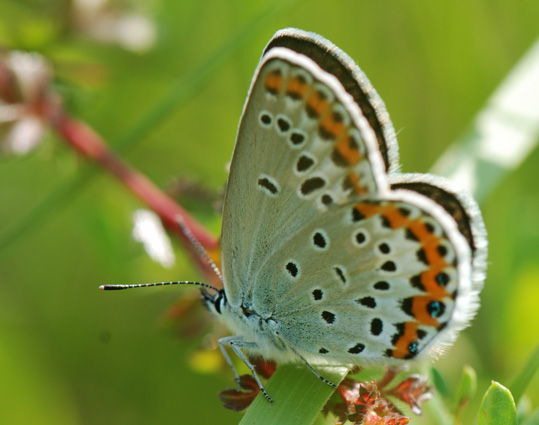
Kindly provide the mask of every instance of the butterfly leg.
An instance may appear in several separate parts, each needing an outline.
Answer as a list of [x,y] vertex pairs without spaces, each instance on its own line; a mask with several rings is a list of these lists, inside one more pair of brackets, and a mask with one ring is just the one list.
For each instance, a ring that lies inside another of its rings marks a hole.
[[229,345],[235,353],[243,362],[247,366],[263,394],[268,401],[273,402],[273,399],[268,395],[257,374],[253,365],[249,361],[241,349],[242,348],[255,348],[259,347],[254,343],[244,341],[235,336],[220,338],[218,342],[226,362],[229,364],[233,371],[237,382],[239,383],[239,376],[234,366],[224,347],[225,345]]
[[318,372],[314,369],[308,361],[292,347],[290,345],[289,347],[304,363],[314,374],[317,377],[323,382],[328,385],[335,389],[339,388],[338,387],[338,386],[333,383],[325,378]]
[[232,370],[234,374],[238,387],[238,391],[240,389],[239,382],[239,376],[235,367],[229,355],[225,348],[225,345],[230,345],[230,342],[234,340],[235,337],[223,337],[218,340],[218,344],[221,352],[226,362]]

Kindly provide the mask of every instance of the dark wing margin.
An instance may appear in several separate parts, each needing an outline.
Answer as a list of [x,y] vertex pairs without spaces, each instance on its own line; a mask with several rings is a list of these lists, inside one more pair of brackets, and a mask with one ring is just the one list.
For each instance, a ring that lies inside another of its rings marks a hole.
[[470,218],[467,216],[466,211],[455,195],[433,185],[421,182],[416,182],[414,183],[400,183],[391,185],[391,189],[404,189],[413,191],[421,194],[433,200],[444,208],[444,210],[450,214],[457,223],[460,233],[465,237],[474,253],[476,249],[471,229]]
[[328,40],[314,33],[307,32],[292,28],[288,28],[277,32],[265,48],[264,54],[274,47],[285,47],[310,58],[324,70],[336,77],[359,106],[375,133],[385,166],[386,172],[391,173],[397,171],[398,163],[398,147],[393,126],[383,102],[366,76],[348,55]]
[[405,174],[395,175],[390,178],[390,186],[392,190],[407,190],[419,193],[433,200],[438,204],[453,218],[457,225],[460,233],[463,235],[471,249],[472,255],[474,259],[480,259],[481,262],[486,259],[486,231],[480,211],[476,203],[470,195],[460,190],[455,189],[450,181],[442,178],[430,175],[410,173],[412,174]]

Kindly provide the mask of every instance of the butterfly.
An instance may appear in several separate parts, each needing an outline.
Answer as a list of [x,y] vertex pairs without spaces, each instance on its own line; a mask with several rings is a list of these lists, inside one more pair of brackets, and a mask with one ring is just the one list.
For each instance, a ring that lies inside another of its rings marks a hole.
[[479,209],[472,198],[443,179],[427,174],[399,174],[396,136],[385,106],[365,75],[348,55],[318,34],[291,28],[278,31],[267,44],[253,78],[240,122],[224,200],[221,243],[223,290],[195,282],[176,282],[202,285],[203,299],[212,313],[228,326],[233,335],[218,341],[224,356],[237,375],[225,347],[230,346],[252,372],[266,398],[270,399],[245,353],[255,354],[281,363],[302,362],[322,380],[333,387],[312,365],[400,365],[437,354],[454,341],[459,331],[466,327],[478,308],[478,296],[484,281],[487,250],[486,232]]

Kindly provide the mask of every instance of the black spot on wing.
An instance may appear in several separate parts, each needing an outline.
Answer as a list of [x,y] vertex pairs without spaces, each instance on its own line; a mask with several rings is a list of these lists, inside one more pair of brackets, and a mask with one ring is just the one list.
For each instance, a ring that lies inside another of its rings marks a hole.
[[326,248],[328,243],[326,237],[320,232],[316,232],[313,236],[313,242],[315,246],[321,249],[322,249]]
[[397,270],[396,265],[393,261],[386,261],[381,267],[382,270],[389,272],[394,272]]
[[376,283],[375,282],[374,288],[381,291],[385,291],[390,289],[390,286],[388,282],[384,281],[380,281]]
[[371,328],[370,326],[371,333],[372,335],[377,336],[381,334],[383,330],[383,323],[381,319],[377,318],[376,318],[371,321]]
[[338,278],[345,284],[347,283],[347,280],[344,272],[342,268],[336,266],[332,268],[335,272]]
[[359,343],[355,345],[348,350],[348,353],[353,354],[358,354],[362,352],[365,348],[365,345],[361,343]]
[[302,195],[306,196],[320,189],[325,186],[326,183],[325,180],[320,177],[313,177],[304,181],[301,186],[300,190]]
[[328,311],[323,311],[321,317],[329,324],[333,324],[335,321],[335,314]]
[[295,146],[299,146],[305,142],[305,135],[304,135],[301,133],[293,131],[290,135],[290,142]]
[[293,277],[296,278],[299,272],[298,265],[291,261],[287,263],[286,268],[287,272]]
[[279,191],[279,189],[276,184],[266,177],[260,177],[258,180],[258,186],[267,192],[272,195],[277,195]]
[[391,250],[389,245],[387,243],[383,243],[378,246],[379,251],[383,254],[389,254]]
[[322,194],[321,201],[322,203],[327,206],[333,203],[333,198],[328,194],[324,194],[323,196]]
[[320,300],[323,298],[323,291],[319,289],[314,289],[312,293],[313,296],[315,301],[319,301]]
[[376,301],[373,297],[367,296],[369,297],[364,297],[356,300],[357,303],[364,306],[372,309],[376,307]]
[[439,286],[444,287],[448,284],[450,279],[448,274],[444,272],[441,272],[436,275],[435,279]]
[[310,169],[314,164],[314,160],[308,156],[304,155],[301,155],[296,164],[296,170],[299,172],[304,172]]
[[279,117],[277,120],[277,124],[278,128],[281,133],[285,133],[289,131],[291,127],[290,121],[282,117]]

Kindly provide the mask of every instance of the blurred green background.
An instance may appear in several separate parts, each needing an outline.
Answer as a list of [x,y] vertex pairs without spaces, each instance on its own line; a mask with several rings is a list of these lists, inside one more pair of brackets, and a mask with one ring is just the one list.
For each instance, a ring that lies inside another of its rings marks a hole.
[[[0,0],[0,47],[40,52],[54,64],[55,84],[72,114],[88,123],[113,146],[140,128],[164,97],[183,79],[192,92],[161,121],[122,151],[123,157],[164,189],[180,175],[216,191],[222,189],[246,92],[263,47],[275,31],[288,25],[317,32],[334,42],[358,62],[385,101],[398,134],[403,172],[427,172],[443,150],[463,134],[484,102],[538,36],[539,3],[535,0],[429,1],[425,0],[251,1],[188,0],[112,1],[86,23],[73,17],[84,2],[21,0]],[[231,385],[231,371],[207,374],[188,366],[192,351],[202,348],[201,338],[181,340],[160,324],[168,308],[191,288],[105,293],[96,290],[101,283],[132,283],[201,278],[176,244],[177,266],[167,270],[151,260],[131,236],[132,212],[142,205],[115,180],[98,170],[84,184],[52,201],[53,213],[0,250],[0,424],[113,424],[238,423],[241,415],[221,408],[216,392]],[[464,364],[471,364],[479,374],[478,393],[466,411],[465,424],[473,423],[478,403],[492,378],[507,386],[538,341],[539,308],[539,192],[537,188],[539,152],[534,151],[516,171],[507,177],[481,206],[490,238],[489,269],[479,314],[448,354],[435,364],[453,386]],[[51,132],[37,149],[26,157],[5,156],[0,159],[0,239],[26,215],[79,177],[85,161]],[[146,46],[127,46],[97,39],[93,31],[112,9],[115,17],[134,12],[155,31],[155,39]],[[210,208],[192,202],[191,213],[218,235],[221,218]],[[206,60],[215,65],[202,85],[189,77]],[[534,405],[539,405],[539,380],[536,376],[526,393]],[[426,419],[413,418],[412,423],[433,423],[427,414]]]

